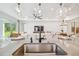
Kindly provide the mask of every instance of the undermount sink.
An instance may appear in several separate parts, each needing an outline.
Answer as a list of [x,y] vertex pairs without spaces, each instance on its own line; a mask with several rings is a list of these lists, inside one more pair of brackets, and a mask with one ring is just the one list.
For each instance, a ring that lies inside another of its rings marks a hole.
[[29,55],[33,54],[31,55],[37,54],[35,55],[39,54],[37,55],[42,54],[50,53],[51,55],[51,53],[55,55],[67,55],[67,53],[56,44],[54,43],[26,43],[24,46],[24,54],[26,55],[30,54]]

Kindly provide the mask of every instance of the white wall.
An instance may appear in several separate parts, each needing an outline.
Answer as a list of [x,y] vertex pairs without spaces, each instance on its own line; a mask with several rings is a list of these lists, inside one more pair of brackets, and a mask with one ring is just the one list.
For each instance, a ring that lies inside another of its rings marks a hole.
[[44,30],[47,31],[53,32],[53,33],[61,31],[60,30],[60,22],[54,21],[46,21],[36,22],[38,21],[34,22],[33,21],[31,22],[26,22],[24,25],[24,31],[28,33],[29,34],[33,33],[34,29],[34,26],[40,25],[44,26]]
[[3,34],[5,28],[4,28],[3,24],[6,23],[17,23],[16,20],[17,19],[1,11],[0,12],[0,38],[4,36],[4,32]]
[[0,17],[0,38],[3,37],[3,21]]

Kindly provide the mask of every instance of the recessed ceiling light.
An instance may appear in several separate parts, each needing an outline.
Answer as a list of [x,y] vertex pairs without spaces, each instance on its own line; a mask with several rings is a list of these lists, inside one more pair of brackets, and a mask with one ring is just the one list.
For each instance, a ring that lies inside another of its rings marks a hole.
[[64,12],[60,9],[59,13],[60,13]]
[[41,13],[41,10],[37,11],[40,13]]
[[51,11],[55,10],[53,9],[55,8],[51,8]]
[[69,8],[69,11],[71,11],[71,8]]

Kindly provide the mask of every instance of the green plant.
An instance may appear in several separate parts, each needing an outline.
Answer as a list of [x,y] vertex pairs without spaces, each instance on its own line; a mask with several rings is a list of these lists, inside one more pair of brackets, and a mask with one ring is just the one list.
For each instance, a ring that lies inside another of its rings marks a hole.
[[5,23],[5,34],[4,32],[5,36],[5,37],[9,37],[11,33],[11,32],[15,32],[16,30],[16,24],[15,23],[11,24],[13,23]]

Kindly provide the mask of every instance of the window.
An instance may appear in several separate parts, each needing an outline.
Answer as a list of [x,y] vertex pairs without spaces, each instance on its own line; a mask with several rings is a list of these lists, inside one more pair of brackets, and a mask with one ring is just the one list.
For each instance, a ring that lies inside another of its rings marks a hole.
[[4,23],[4,29],[5,27],[4,31],[4,35],[5,37],[9,37],[11,33],[11,32],[15,32],[16,30],[16,23]]

